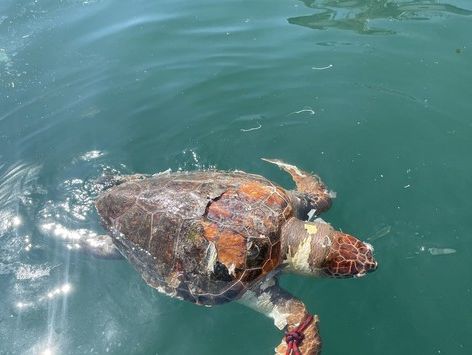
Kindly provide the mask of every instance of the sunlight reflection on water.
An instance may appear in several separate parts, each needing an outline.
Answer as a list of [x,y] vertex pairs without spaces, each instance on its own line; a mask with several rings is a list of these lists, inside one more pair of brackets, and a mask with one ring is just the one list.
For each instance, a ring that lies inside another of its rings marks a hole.
[[[0,167],[0,274],[4,276],[9,285],[6,289],[0,309],[0,313],[10,313],[10,320],[16,319],[17,326],[30,323],[40,314],[47,314],[46,330],[43,326],[29,326],[24,337],[17,340],[22,342],[32,336],[47,332],[43,340],[30,348],[26,353],[37,354],[56,354],[63,353],[62,349],[66,340],[63,335],[57,335],[57,327],[67,329],[67,307],[69,295],[80,287],[76,280],[76,273],[71,270],[71,258],[83,244],[89,249],[100,246],[100,237],[94,232],[86,221],[93,209],[93,200],[98,190],[93,179],[87,180],[75,178],[68,178],[58,183],[56,187],[48,190],[40,183],[41,167],[33,164],[19,163],[9,167],[5,164]],[[77,164],[92,164],[91,169],[96,172],[92,175],[98,177],[106,169],[97,164],[91,163],[104,155],[102,151],[94,150],[85,153],[72,160],[68,168],[73,170]]]

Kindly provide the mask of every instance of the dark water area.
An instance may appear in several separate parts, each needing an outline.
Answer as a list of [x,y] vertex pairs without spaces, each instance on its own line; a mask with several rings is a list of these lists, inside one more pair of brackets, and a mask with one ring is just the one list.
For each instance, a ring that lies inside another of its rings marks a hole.
[[207,309],[166,297],[147,286],[126,261],[95,258],[75,248],[78,240],[105,233],[93,208],[94,180],[104,172],[153,173],[164,170],[237,169],[263,175],[288,189],[294,186],[288,176],[259,158],[279,158],[320,175],[337,195],[332,209],[322,217],[337,227],[373,244],[380,267],[366,278],[347,280],[316,279],[284,274],[280,283],[307,304],[310,310],[319,315],[324,354],[450,354],[472,354],[472,201],[472,35],[472,3],[467,0],[423,1],[353,0],[163,1],[1,0],[0,13],[0,354],[272,354],[282,335],[267,318],[237,303]]

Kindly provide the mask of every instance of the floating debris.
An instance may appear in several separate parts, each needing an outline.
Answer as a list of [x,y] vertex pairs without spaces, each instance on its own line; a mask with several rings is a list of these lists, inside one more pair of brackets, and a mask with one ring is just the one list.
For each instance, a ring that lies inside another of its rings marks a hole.
[[327,65],[329,66],[321,67],[312,67],[313,70],[324,70],[332,68],[334,66],[331,64]]
[[449,248],[428,248],[428,252],[432,255],[434,256],[441,255],[446,255],[453,254],[457,252],[455,249]]
[[389,234],[391,230],[391,226],[389,225],[387,225],[377,231],[371,236],[367,238],[367,240],[372,241],[374,241],[382,238]]
[[247,132],[257,130],[261,128],[262,126],[259,122],[257,127],[256,127],[245,129],[241,128],[240,131],[245,132]]
[[315,115],[315,111],[314,110],[310,108],[305,108],[307,109],[304,109],[297,111],[289,113],[289,115],[296,114],[304,113],[306,112],[312,115]]

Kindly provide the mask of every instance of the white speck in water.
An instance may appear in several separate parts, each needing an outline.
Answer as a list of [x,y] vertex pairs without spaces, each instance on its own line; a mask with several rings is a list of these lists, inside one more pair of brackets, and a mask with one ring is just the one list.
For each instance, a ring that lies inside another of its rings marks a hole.
[[405,189],[410,187],[412,185],[408,184],[404,186]]
[[193,159],[195,162],[195,163],[199,163],[198,157],[195,151],[191,150],[191,152]]

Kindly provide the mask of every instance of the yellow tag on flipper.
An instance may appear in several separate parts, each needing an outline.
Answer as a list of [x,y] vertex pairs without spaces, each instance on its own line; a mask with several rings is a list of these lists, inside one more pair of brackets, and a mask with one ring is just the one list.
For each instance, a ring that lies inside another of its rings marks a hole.
[[306,230],[309,234],[316,234],[317,230],[317,227],[313,224],[307,223],[306,222],[304,226]]

